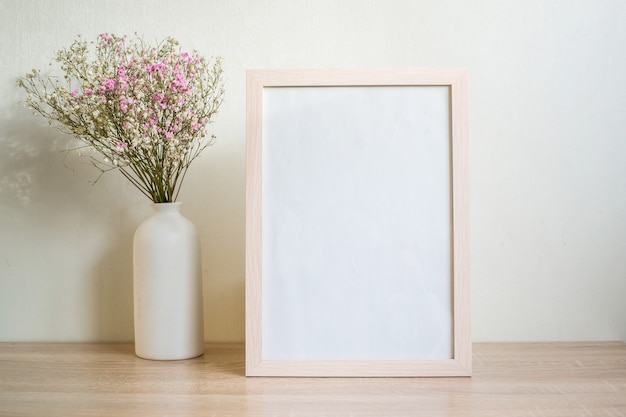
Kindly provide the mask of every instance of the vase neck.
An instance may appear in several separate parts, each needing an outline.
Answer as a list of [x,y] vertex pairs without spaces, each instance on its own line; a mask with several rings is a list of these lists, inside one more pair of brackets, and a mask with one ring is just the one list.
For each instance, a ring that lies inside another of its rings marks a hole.
[[180,213],[182,202],[171,202],[167,203],[153,203],[152,206],[153,212],[156,214],[175,214]]

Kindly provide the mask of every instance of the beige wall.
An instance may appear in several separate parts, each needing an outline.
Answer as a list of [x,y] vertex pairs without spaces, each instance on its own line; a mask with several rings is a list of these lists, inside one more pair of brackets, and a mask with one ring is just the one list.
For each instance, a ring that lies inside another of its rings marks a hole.
[[93,40],[99,33],[142,34],[149,41],[172,35],[186,48],[224,56],[228,98],[214,126],[218,141],[194,163],[181,193],[185,213],[200,229],[203,247],[206,338],[210,341],[242,341],[244,336],[244,208],[245,70],[251,68],[425,67],[466,66],[470,75],[470,112],[473,335],[476,341],[626,340],[626,133],[626,57],[623,46],[626,35],[626,3],[620,0],[551,1],[541,0],[344,0],[276,0],[42,1],[0,0],[0,261],[0,341],[132,341],[132,236],[137,225],[149,214],[149,202],[115,173],[103,177],[94,187],[88,182],[98,175],[82,158],[60,152],[72,142],[15,104],[23,96],[13,82],[33,67],[44,68],[58,48],[69,45],[78,33]]

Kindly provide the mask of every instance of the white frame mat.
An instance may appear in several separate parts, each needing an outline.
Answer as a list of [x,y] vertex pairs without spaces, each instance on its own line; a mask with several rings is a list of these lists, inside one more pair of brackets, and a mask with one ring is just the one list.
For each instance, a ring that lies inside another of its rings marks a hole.
[[246,202],[246,376],[471,376],[471,338],[470,334],[467,133],[467,71],[460,69],[402,69],[394,70],[248,70],[247,78]]

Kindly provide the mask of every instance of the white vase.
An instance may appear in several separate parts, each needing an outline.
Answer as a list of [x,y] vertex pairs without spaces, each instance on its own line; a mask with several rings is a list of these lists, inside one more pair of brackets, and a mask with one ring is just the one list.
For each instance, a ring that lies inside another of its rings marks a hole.
[[181,203],[160,203],[152,204],[153,214],[139,226],[135,233],[133,247],[135,354],[142,358],[156,360],[176,360],[192,358],[202,355],[204,347],[202,277],[200,245],[199,237],[196,227],[180,213]]

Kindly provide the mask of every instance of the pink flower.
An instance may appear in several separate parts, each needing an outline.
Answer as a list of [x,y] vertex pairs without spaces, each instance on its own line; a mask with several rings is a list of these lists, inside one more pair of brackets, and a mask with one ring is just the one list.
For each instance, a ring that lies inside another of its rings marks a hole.
[[113,39],[108,33],[104,33],[104,34],[99,35],[99,38],[104,42],[107,44],[111,44],[113,43]]
[[128,109],[128,100],[124,98],[120,103],[120,108],[124,114],[125,113],[126,113]]
[[125,67],[121,67],[118,71],[119,82],[122,84],[122,88],[127,89],[128,89],[128,86],[126,84],[128,83],[128,79],[126,75],[126,69]]
[[128,149],[128,145],[123,142],[119,141],[116,145],[115,150],[119,153],[121,153]]
[[85,90],[85,95],[89,96],[88,97],[92,95],[93,93],[94,92],[90,89],[86,89],[88,90]]
[[192,123],[192,129],[195,131],[199,130],[200,126],[201,125],[197,122],[193,122],[195,123]]
[[74,89],[71,93],[71,96],[74,97],[77,95],[78,95],[79,91],[78,89]]
[[172,133],[168,131],[168,132],[165,133],[165,137],[168,139],[172,139],[173,138],[173,134]]
[[115,80],[107,79],[105,79],[104,86],[107,90],[114,90],[116,84]]

